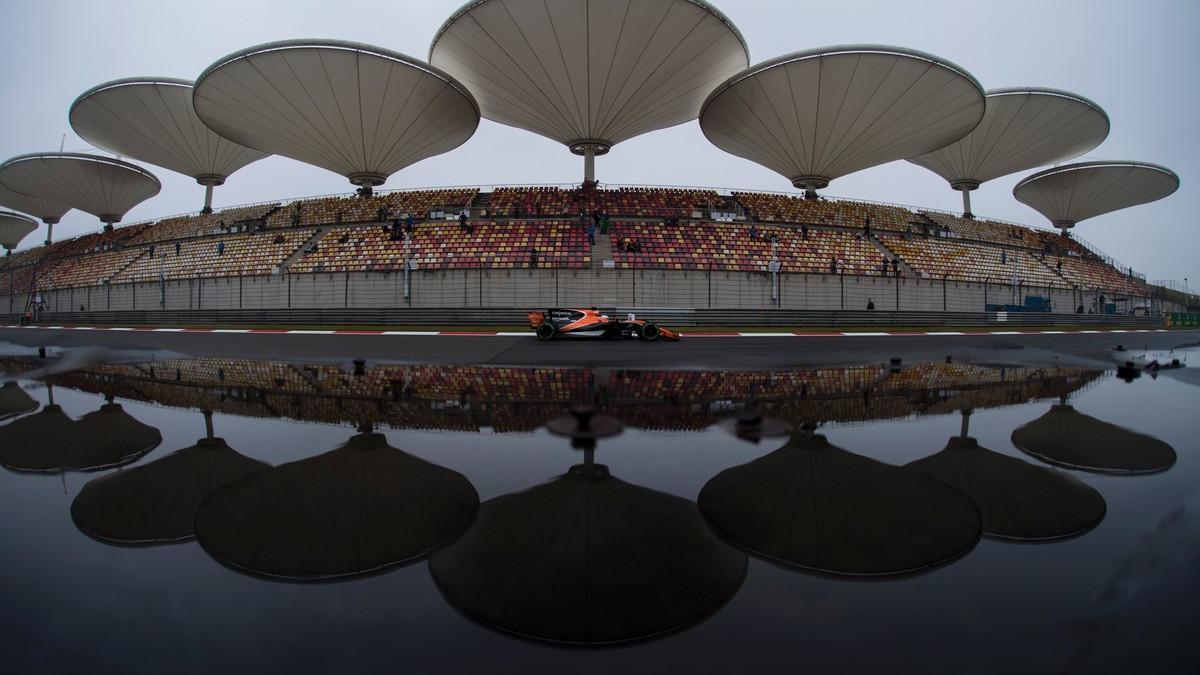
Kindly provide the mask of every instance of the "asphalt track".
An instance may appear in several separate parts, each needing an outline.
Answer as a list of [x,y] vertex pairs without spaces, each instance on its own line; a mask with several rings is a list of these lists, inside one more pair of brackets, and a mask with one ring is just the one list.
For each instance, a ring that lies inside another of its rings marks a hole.
[[900,358],[906,361],[942,361],[947,358],[966,363],[1112,368],[1111,349],[1119,343],[1136,352],[1145,349],[1157,351],[1200,346],[1200,331],[997,335],[983,334],[949,335],[733,337],[685,338],[678,343],[626,341],[565,340],[542,343],[532,336],[491,336],[228,333],[202,332],[135,332],[5,328],[0,329],[0,342],[29,347],[97,347],[119,351],[161,352],[202,357],[246,358],[298,362],[347,362],[356,358],[375,363],[407,363],[668,369],[768,369],[864,364]]

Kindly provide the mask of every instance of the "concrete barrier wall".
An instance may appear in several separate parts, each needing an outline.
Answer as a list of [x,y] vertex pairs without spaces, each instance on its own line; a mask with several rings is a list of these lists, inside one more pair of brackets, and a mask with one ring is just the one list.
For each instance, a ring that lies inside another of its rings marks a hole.
[[[404,272],[332,273],[205,278],[82,287],[42,292],[47,313],[87,312],[312,309],[484,308],[578,306],[845,311],[866,310],[871,303],[878,312],[982,312],[988,304],[1022,305],[1027,295],[1051,297],[1054,313],[1071,314],[1082,304],[1085,312],[1121,296],[1118,312],[1126,312],[1145,300],[1101,291],[872,276],[685,271],[588,269],[582,270],[414,270],[406,281]],[[26,307],[27,295],[0,296],[0,308],[17,315]]]

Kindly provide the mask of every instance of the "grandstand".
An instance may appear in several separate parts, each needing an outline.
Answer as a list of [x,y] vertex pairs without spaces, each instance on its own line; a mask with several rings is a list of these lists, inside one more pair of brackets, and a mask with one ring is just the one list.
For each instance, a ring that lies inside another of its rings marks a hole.
[[[1140,306],[1148,292],[1142,280],[1077,239],[1020,225],[861,201],[707,189],[621,187],[602,189],[535,187],[461,188],[398,191],[365,197],[339,196],[232,207],[206,215],[177,216],[113,229],[19,252],[0,262],[0,296],[8,296],[10,311],[16,312],[36,293],[45,294],[54,312],[77,310],[72,289],[108,285],[105,309],[122,308],[119,289],[140,284],[255,277],[298,280],[329,273],[348,275],[345,284],[372,284],[370,275],[406,271],[424,274],[518,270],[589,275],[581,291],[600,296],[580,301],[594,303],[612,295],[607,289],[624,272],[663,272],[658,282],[668,298],[676,273],[744,273],[743,278],[723,277],[712,283],[760,284],[774,272],[785,278],[871,278],[897,286],[923,280],[1011,286],[1017,304],[1019,287],[1067,294],[1053,302],[1056,311],[1114,311],[1110,300],[1127,299],[1117,312]],[[892,306],[936,311],[949,306],[983,312],[985,297],[952,302],[939,296],[938,303],[896,300]],[[744,306],[752,296],[738,289],[711,293],[708,306]],[[491,295],[518,306],[548,301],[521,297],[520,285]],[[788,294],[793,307],[844,308],[846,297],[832,307]],[[463,282],[429,277],[423,288]],[[366,295],[344,292],[342,306]],[[866,297],[897,294],[878,287]]]

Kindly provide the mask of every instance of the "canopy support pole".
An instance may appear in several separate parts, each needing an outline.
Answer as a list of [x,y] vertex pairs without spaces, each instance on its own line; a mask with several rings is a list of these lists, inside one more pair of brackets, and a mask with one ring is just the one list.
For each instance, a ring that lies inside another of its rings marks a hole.
[[962,190],[963,206],[963,217],[969,219],[973,219],[973,215],[971,207],[971,200],[970,198],[971,190]]
[[584,150],[584,181],[589,184],[595,182],[595,148],[589,144]]
[[212,200],[214,188],[212,184],[205,185],[205,197],[204,206],[201,212],[203,214],[207,214],[212,213]]
[[969,434],[969,421],[972,410],[969,408],[964,408],[961,412],[962,418],[960,436],[964,438],[967,438]]
[[213,413],[209,410],[204,410],[203,413],[205,424],[206,438],[211,440],[214,436],[213,419]]
[[46,239],[44,243],[48,246],[52,243],[53,235],[52,237],[53,231],[53,223],[47,223],[47,234]]

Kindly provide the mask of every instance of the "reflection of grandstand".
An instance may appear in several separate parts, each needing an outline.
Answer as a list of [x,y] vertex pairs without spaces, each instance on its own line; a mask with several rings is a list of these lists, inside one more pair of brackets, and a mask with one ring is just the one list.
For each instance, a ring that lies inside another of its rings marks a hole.
[[[794,423],[849,423],[1017,404],[1072,392],[1095,380],[1097,372],[1065,369],[1005,368],[940,363],[918,364],[894,371],[879,365],[782,371],[671,371],[637,370],[591,371],[583,369],[414,366],[381,366],[356,375],[331,366],[295,365],[279,362],[205,358],[134,365],[101,365],[49,378],[55,384],[173,407],[204,409],[231,414],[333,424],[366,422],[401,429],[473,431],[489,428],[496,432],[532,431],[574,404],[593,404],[637,428],[665,430],[701,430],[751,402],[770,415]],[[0,359],[0,366],[13,373],[40,366],[35,359]]]

